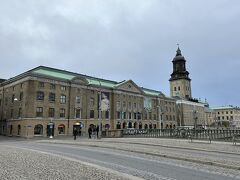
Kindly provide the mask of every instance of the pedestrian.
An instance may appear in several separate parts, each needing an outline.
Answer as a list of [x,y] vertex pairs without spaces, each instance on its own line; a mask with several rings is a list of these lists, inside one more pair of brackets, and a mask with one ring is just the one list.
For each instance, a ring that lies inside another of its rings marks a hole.
[[91,139],[92,132],[92,128],[91,129],[90,125],[88,129],[89,139]]
[[93,138],[96,139],[96,126],[93,126],[92,133]]
[[99,135],[99,124],[96,129],[97,138],[99,138],[98,133]]
[[75,127],[73,131],[74,140],[76,140],[77,132],[77,128]]

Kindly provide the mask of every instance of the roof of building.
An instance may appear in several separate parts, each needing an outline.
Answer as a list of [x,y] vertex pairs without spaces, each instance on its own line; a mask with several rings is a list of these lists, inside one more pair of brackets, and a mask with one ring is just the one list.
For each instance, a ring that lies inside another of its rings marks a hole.
[[225,106],[213,107],[211,108],[215,110],[220,110],[233,109],[240,109],[240,107],[229,105]]

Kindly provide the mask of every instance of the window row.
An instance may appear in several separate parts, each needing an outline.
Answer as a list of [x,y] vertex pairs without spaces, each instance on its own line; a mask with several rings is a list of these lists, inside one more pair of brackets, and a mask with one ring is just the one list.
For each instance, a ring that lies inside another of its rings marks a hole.
[[[132,108],[136,109],[138,105],[138,108],[142,109],[140,108],[142,108],[142,104],[141,103],[137,104],[137,103],[128,102],[128,108],[132,109],[130,108]],[[122,103],[119,101],[118,100],[116,106],[117,104],[117,108],[122,108],[120,107],[126,108],[127,106],[126,100],[125,102],[124,100]]]
[[120,119],[128,119],[126,118],[130,119],[134,119],[137,120],[135,119],[141,120],[142,118],[142,114],[139,112],[131,113],[133,112],[126,113],[128,112],[123,112],[117,111],[116,115],[117,117],[115,118]]
[[[226,111],[225,113],[227,114],[229,114],[229,111]],[[230,114],[233,114],[233,111],[230,111]],[[224,114],[224,113],[224,111],[221,112],[223,114]],[[219,115],[220,113],[220,112],[218,112]]]
[[[43,82],[38,82],[38,87],[40,88],[44,88],[45,87],[45,83]],[[56,89],[56,85],[51,83],[50,85],[49,85],[51,90],[55,90]],[[67,87],[66,89],[66,86],[62,86],[59,88],[63,91],[66,91]]]

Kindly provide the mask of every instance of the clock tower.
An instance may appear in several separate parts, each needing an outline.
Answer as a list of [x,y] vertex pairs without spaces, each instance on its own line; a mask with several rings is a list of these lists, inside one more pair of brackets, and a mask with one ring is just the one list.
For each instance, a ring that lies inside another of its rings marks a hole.
[[186,69],[186,61],[184,57],[181,52],[179,46],[176,52],[176,56],[175,56],[172,61],[173,65],[173,73],[171,74],[171,78],[169,79],[170,83],[170,93],[171,97],[178,97],[186,99],[190,99],[192,98],[191,87],[191,80],[189,77],[189,73]]

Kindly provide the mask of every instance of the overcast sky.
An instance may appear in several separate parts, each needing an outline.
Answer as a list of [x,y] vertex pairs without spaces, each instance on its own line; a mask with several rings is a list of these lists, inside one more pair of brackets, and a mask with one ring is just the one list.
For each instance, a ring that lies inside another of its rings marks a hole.
[[175,56],[178,42],[187,62],[187,66],[192,82],[192,93],[195,98],[207,99],[211,106],[229,105],[240,106],[240,0],[234,0],[133,0],[20,0],[0,0],[0,78],[9,78],[33,68],[42,65],[58,68],[107,79],[119,81],[131,79],[140,86],[161,91],[168,96],[170,95],[169,88],[169,79],[172,72],[172,60]]

